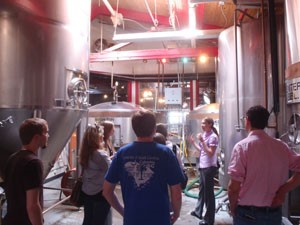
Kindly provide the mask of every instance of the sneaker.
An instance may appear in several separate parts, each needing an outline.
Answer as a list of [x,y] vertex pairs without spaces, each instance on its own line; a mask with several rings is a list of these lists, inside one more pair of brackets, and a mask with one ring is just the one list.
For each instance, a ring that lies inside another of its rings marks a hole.
[[195,211],[193,211],[189,214],[191,215],[201,220],[202,220],[202,216],[198,216]]
[[210,225],[204,221],[200,221],[199,224],[200,225]]

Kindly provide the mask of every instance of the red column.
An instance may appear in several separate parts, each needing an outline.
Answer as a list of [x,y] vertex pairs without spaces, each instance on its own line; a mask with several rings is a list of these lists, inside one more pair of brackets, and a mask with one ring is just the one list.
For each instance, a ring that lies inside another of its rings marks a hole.
[[132,81],[128,81],[127,84],[127,97],[128,95],[127,100],[128,102],[132,102]]
[[190,84],[190,110],[192,111],[194,107],[193,104],[193,82],[191,79]]

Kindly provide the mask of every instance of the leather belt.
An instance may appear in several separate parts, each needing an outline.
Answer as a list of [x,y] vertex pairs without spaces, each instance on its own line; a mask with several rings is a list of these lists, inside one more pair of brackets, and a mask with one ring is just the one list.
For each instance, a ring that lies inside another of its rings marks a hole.
[[281,207],[264,207],[252,206],[248,206],[238,205],[238,207],[241,207],[239,208],[244,209],[252,211],[267,213],[268,212],[276,212],[281,210]]

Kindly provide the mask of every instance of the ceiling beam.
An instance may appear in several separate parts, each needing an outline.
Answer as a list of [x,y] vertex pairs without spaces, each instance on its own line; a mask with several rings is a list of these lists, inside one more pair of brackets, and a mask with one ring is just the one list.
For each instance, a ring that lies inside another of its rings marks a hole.
[[171,58],[194,57],[198,57],[203,54],[209,57],[215,57],[218,55],[218,51],[217,47],[203,47],[199,48],[191,48],[169,49],[159,49],[143,50],[121,51],[116,51],[104,53],[90,53],[90,63],[100,62],[115,61],[133,60],[154,59]]

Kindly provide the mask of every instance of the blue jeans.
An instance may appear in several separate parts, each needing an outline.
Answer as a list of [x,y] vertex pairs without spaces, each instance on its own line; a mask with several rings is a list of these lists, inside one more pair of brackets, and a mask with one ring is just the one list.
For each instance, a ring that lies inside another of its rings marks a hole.
[[276,209],[266,210],[261,210],[254,208],[256,207],[252,208],[250,207],[246,208],[242,206],[238,206],[236,209],[234,218],[233,219],[233,225],[281,225],[282,216],[282,212],[280,206]]
[[95,195],[88,195],[84,194],[84,216],[83,225],[104,225],[108,214],[110,210],[110,206],[106,199],[102,196],[102,190],[101,192]]

